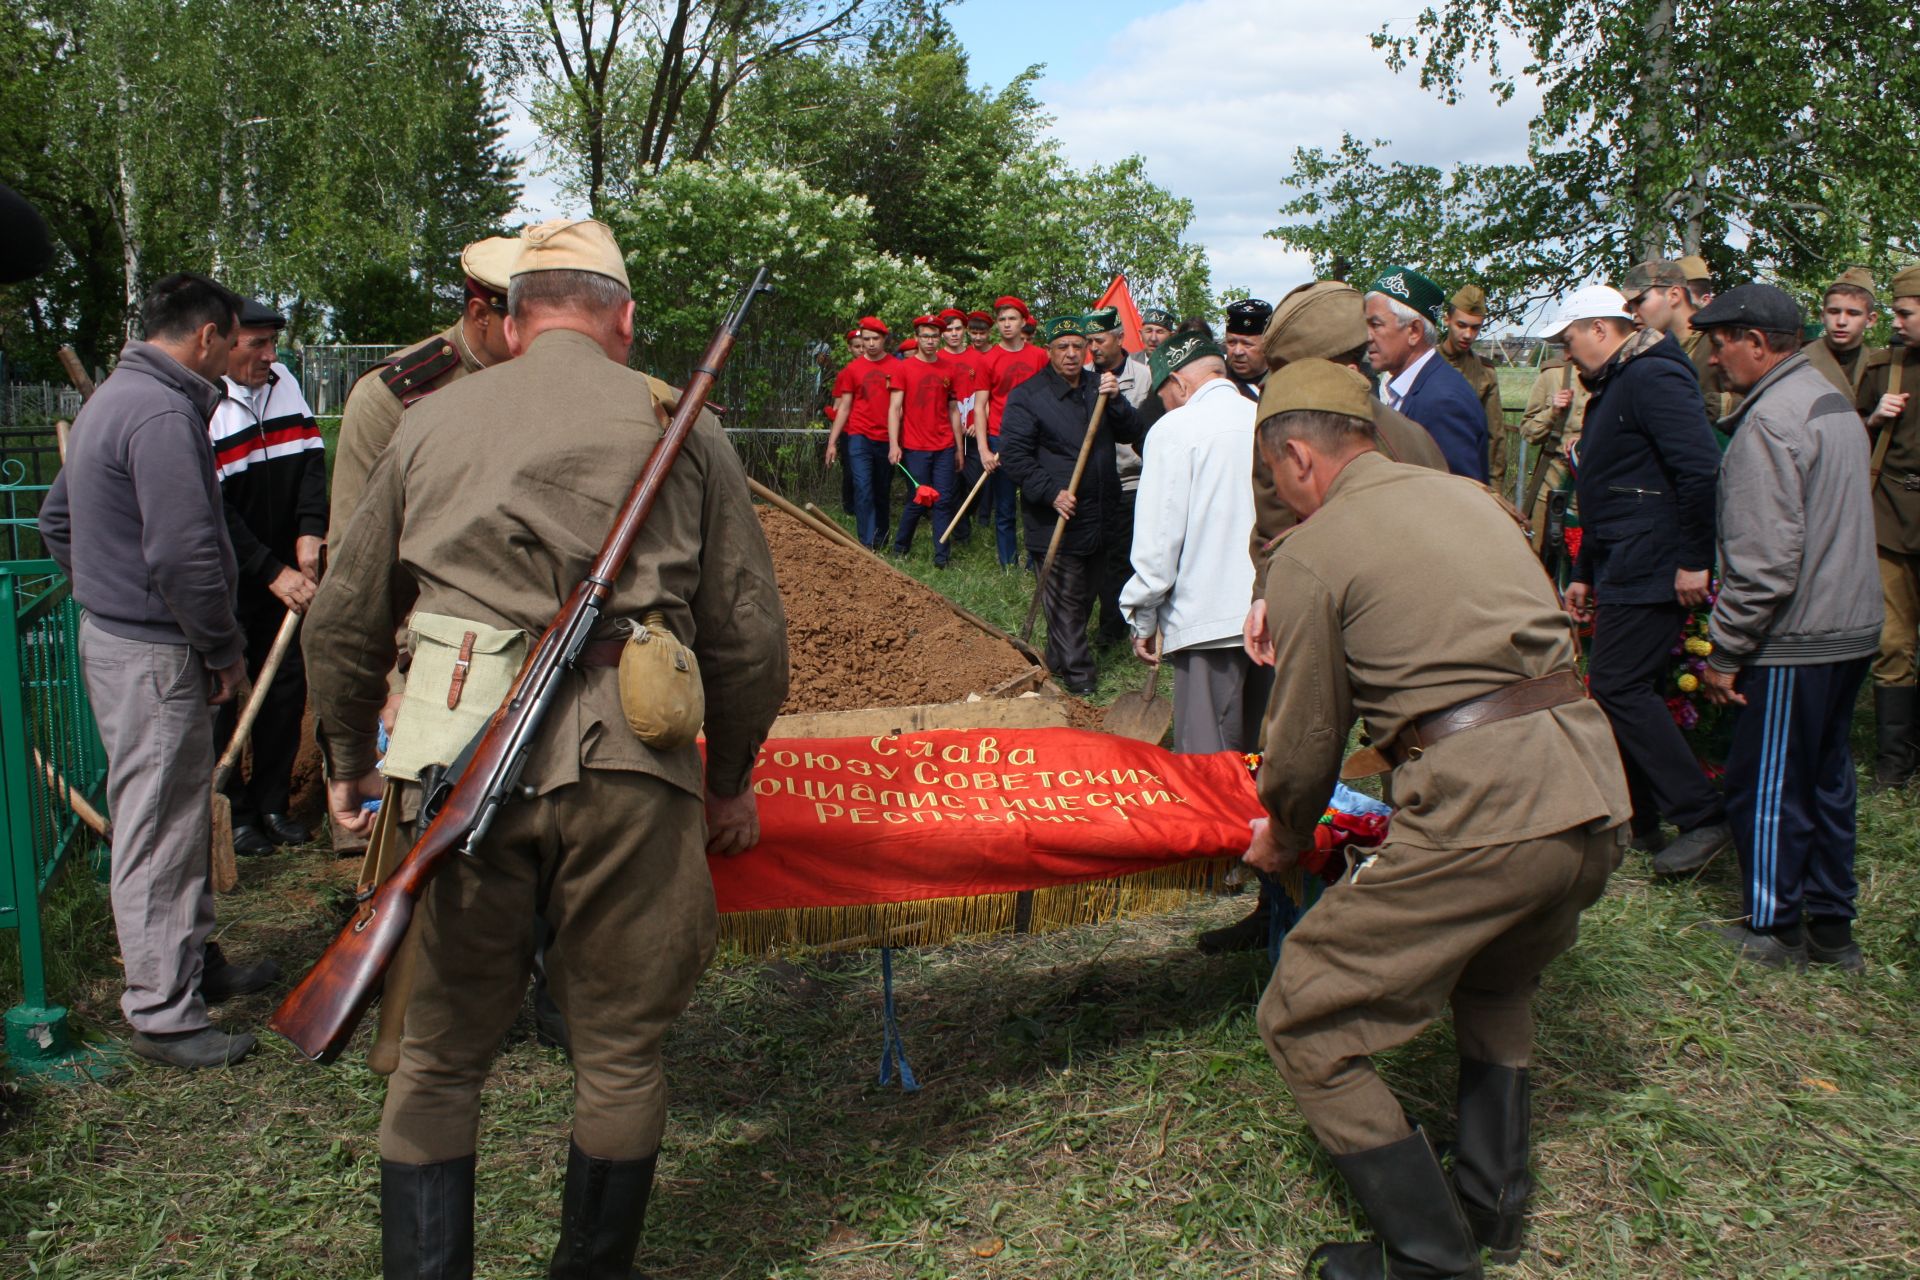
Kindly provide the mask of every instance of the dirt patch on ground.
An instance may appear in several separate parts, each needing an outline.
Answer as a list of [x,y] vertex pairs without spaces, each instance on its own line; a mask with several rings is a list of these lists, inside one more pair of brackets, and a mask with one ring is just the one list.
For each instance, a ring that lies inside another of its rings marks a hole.
[[788,618],[791,685],[783,713],[799,713],[960,701],[970,693],[983,693],[1028,670],[1033,664],[1009,642],[984,631],[954,613],[938,595],[916,581],[814,531],[780,511],[762,507],[758,510],[773,556],[778,584]]

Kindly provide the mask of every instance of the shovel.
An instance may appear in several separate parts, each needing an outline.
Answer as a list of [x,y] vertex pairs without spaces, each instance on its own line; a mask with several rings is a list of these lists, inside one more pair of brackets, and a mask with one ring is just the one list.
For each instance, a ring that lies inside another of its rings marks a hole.
[[212,777],[212,832],[211,853],[213,886],[216,892],[229,893],[238,885],[237,861],[234,848],[231,803],[224,790],[236,767],[275,675],[298,632],[301,615],[289,608],[247,701],[239,717],[232,740],[218,761]]
[[[1107,708],[1102,725],[1103,732],[1152,744],[1159,744],[1171,726],[1173,718],[1172,702],[1157,695],[1160,664],[1157,660],[1149,668],[1143,689],[1137,694],[1122,694]],[[1157,636],[1155,649],[1158,653],[1159,640]]]

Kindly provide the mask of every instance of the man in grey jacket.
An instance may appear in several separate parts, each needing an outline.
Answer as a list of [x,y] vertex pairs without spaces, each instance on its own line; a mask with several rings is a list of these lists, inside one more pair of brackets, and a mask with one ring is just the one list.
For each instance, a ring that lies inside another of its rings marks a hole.
[[207,1004],[262,988],[279,975],[271,961],[249,967],[227,962],[210,938],[214,924],[210,874],[210,780],[215,761],[211,705],[245,700],[244,637],[233,610],[238,568],[227,530],[208,429],[236,329],[238,298],[205,277],[180,274],[160,279],[142,305],[146,341],[132,341],[74,423],[70,455],[48,494],[38,523],[47,549],[69,578],[84,614],[80,634],[81,661],[109,765],[108,798],[115,825],[111,898],[126,976],[121,1010],[134,1030],[132,1048],[141,1056],[185,1068],[220,1066],[237,1061],[254,1047],[254,1036],[226,1034],[211,1026]]
[[1853,938],[1856,780],[1849,739],[1854,702],[1877,645],[1883,614],[1875,562],[1867,438],[1850,403],[1799,350],[1801,310],[1787,293],[1768,285],[1752,284],[1723,293],[1691,320],[1712,342],[1711,360],[1726,384],[1745,399],[1720,425],[1733,436],[1720,469],[1718,555],[1723,581],[1711,618],[1706,693],[1714,701],[1739,707],[1726,769],[1727,805],[1741,860],[1746,924],[1721,931],[1728,942],[1751,960],[1777,967],[1828,964],[1853,973],[1865,965]]

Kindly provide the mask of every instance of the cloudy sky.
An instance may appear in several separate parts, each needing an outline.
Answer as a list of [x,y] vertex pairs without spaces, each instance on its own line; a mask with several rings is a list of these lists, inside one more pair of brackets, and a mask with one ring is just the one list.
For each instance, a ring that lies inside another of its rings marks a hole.
[[[1032,0],[962,0],[948,12],[978,83],[1000,88],[1029,65],[1045,64],[1036,92],[1068,157],[1078,165],[1111,163],[1137,151],[1155,182],[1196,203],[1192,237],[1208,250],[1216,290],[1237,286],[1272,300],[1309,276],[1308,262],[1262,234],[1275,225],[1294,148],[1337,145],[1342,133],[1392,142],[1388,157],[1443,166],[1459,160],[1491,162],[1521,158],[1536,99],[1524,93],[1504,107],[1495,105],[1479,78],[1459,106],[1447,107],[1420,88],[1414,75],[1391,73],[1368,39],[1380,26],[1410,27],[1422,5],[1415,0],[1110,0],[1089,7]],[[530,180],[522,210],[527,217],[557,214],[550,182]],[[510,144],[525,145],[533,135],[524,120],[516,120]]]

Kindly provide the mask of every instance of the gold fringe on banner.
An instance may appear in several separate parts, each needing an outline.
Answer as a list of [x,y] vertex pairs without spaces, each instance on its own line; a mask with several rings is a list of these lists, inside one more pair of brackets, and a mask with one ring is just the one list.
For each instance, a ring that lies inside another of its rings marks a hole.
[[720,916],[720,939],[751,955],[805,947],[848,949],[864,947],[937,945],[963,937],[1002,932],[1044,932],[1124,918],[1147,916],[1178,908],[1195,895],[1220,891],[1225,872],[1237,859],[1193,860],[1124,877],[1012,893],[845,907],[799,908],[732,913]]

